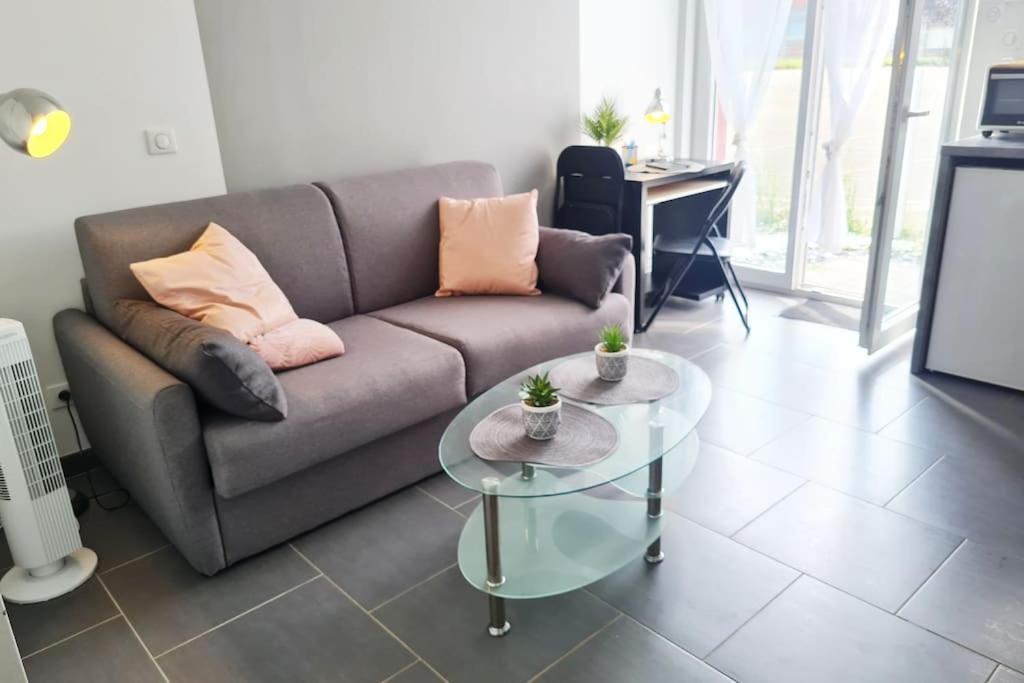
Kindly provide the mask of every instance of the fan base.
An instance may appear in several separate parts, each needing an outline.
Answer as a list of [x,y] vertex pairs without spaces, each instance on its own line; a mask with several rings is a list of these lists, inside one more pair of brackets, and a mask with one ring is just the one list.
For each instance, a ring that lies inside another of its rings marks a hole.
[[8,570],[0,580],[0,593],[5,601],[17,604],[26,604],[42,602],[55,598],[70,592],[88,580],[93,574],[97,565],[97,557],[94,551],[84,547],[76,550],[63,559],[63,565],[56,571],[45,576],[34,576],[26,569],[16,566]]

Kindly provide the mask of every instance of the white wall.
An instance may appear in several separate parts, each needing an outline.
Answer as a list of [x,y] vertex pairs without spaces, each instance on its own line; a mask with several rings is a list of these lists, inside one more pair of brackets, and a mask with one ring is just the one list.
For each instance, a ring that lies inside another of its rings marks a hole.
[[972,34],[969,57],[966,70],[959,129],[959,137],[967,137],[979,134],[977,127],[982,95],[987,80],[988,66],[1003,62],[1024,59],[1024,0],[976,0],[977,14],[970,16],[974,23],[968,23],[968,32]]
[[[72,116],[72,133],[64,148],[46,160],[31,159],[0,145],[0,316],[18,319],[25,323],[44,387],[65,382],[51,327],[52,315],[64,307],[82,307],[79,284],[82,269],[71,223],[79,215],[220,193],[225,187],[193,5],[189,0],[51,0],[47,2],[5,2],[0,15],[4,28],[0,46],[0,92],[19,87],[37,87],[55,96]],[[155,126],[174,127],[180,151],[175,155],[147,156],[142,130]],[[51,414],[62,453],[76,450],[65,411]]]
[[[630,124],[621,143],[636,139],[642,156],[653,156],[657,151],[660,126],[644,122],[643,115],[657,87],[662,88],[663,104],[676,119],[681,114],[677,94],[677,66],[679,54],[680,0],[580,0],[580,47],[581,57],[580,102],[582,111],[588,112],[605,96],[613,97],[622,112],[629,116]],[[674,150],[673,136],[676,126],[671,122],[668,126],[668,150]],[[594,144],[587,137],[581,136],[585,144]]]
[[499,2],[470,0],[379,0],[372,2],[343,2],[336,0],[197,0],[196,4],[228,187],[239,190],[354,175],[458,159],[478,159],[496,164],[508,193],[540,188],[542,218],[549,212],[554,162],[563,147],[575,143],[579,93],[578,6],[576,0]]

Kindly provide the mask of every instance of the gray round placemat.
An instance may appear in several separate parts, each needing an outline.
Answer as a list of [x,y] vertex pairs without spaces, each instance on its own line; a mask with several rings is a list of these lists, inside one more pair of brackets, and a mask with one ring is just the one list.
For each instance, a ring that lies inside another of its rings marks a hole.
[[520,404],[509,405],[494,411],[475,426],[469,437],[471,449],[480,458],[491,461],[523,462],[555,466],[578,467],[594,464],[609,456],[618,447],[618,434],[613,425],[600,415],[563,401],[560,426],[555,438],[543,442],[526,437]]
[[673,394],[679,388],[679,377],[675,370],[661,362],[640,356],[630,356],[627,375],[620,382],[610,382],[600,379],[597,373],[594,357],[589,355],[568,360],[554,367],[550,372],[549,378],[553,385],[559,388],[561,395],[572,399],[600,405],[617,405],[657,400]]

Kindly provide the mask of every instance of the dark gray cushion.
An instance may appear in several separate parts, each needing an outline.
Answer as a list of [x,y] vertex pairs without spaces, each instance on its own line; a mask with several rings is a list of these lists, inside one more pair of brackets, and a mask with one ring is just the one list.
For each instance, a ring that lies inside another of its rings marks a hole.
[[198,396],[215,408],[235,416],[251,420],[280,421],[287,417],[288,407],[285,392],[266,362],[250,348],[225,331],[188,318],[151,302],[127,300],[120,300],[114,303],[115,330],[127,342],[177,378],[191,386]]
[[342,356],[277,374],[289,401],[289,419],[274,423],[254,423],[222,414],[212,415],[205,421],[204,438],[216,489],[221,497],[230,498],[261,487],[331,459],[360,446],[465,404],[465,369],[460,353],[450,346],[371,317],[356,315],[329,325],[344,341],[347,352]]
[[109,327],[113,327],[112,313],[114,302],[119,299],[151,300],[129,269],[129,263],[167,256],[188,250],[211,221],[225,228],[255,254],[276,284],[280,287],[299,316],[326,323],[352,314],[353,308],[346,257],[337,223],[330,205],[324,193],[309,184],[250,192],[238,193],[82,217],[76,220],[75,228],[91,298],[98,318]]
[[463,161],[321,183],[316,184],[327,193],[335,211],[349,257],[356,312],[365,313],[432,294],[438,287],[439,220],[438,215],[438,199],[442,196],[460,199],[495,197],[502,194],[501,182],[494,167],[484,163]]
[[599,309],[592,309],[577,301],[551,294],[535,296],[495,296],[429,297],[375,312],[373,316],[429,336],[456,347],[465,359],[467,374],[467,394],[474,396],[531,365],[563,355],[593,349],[602,326],[617,323],[630,330],[631,304],[622,294],[608,294]]
[[631,236],[619,233],[596,236],[579,231],[541,227],[537,261],[539,273],[539,287],[541,291],[563,295],[577,300],[594,309],[598,308],[619,278],[627,255],[631,254],[632,244]]

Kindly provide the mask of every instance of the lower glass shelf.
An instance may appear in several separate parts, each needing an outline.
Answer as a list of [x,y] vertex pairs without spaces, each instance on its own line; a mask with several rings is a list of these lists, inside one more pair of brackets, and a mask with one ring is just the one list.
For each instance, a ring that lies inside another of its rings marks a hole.
[[496,588],[487,587],[485,540],[482,506],[478,506],[467,521],[460,538],[458,553],[459,566],[467,581],[479,590],[498,597],[513,599],[539,598],[568,592],[602,579],[634,560],[639,560],[647,547],[661,535],[664,516],[654,520],[648,517],[646,500],[620,500],[604,498],[583,492],[569,495],[538,498],[500,498],[498,518],[500,556],[504,584]]

